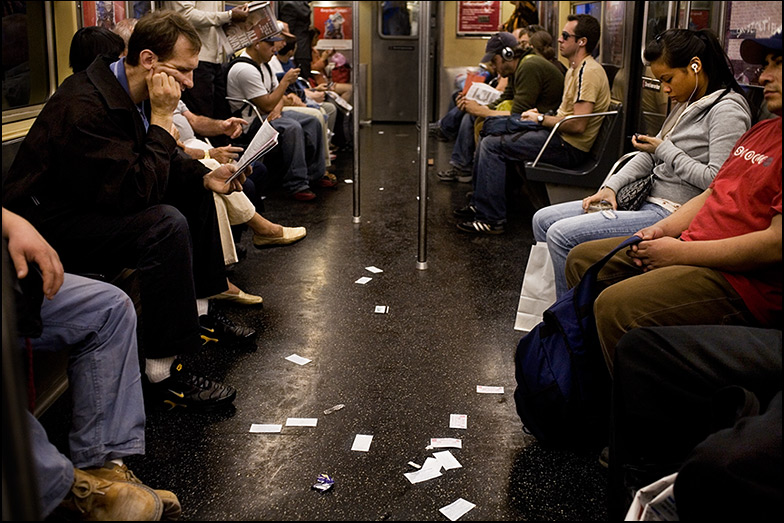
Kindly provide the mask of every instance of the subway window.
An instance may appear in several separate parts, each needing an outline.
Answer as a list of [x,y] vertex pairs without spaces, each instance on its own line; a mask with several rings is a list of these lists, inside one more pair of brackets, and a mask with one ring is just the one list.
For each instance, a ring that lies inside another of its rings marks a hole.
[[52,31],[46,29],[51,26],[51,2],[4,1],[3,6],[2,31],[3,78],[2,97],[3,123],[11,122],[34,116],[48,97],[53,88],[54,57],[50,51]]

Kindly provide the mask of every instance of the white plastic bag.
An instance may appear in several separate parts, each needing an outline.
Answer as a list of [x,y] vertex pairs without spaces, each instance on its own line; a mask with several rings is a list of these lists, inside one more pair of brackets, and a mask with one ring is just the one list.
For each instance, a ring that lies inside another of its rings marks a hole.
[[553,265],[546,242],[537,242],[531,249],[521,290],[514,329],[526,332],[531,330],[542,321],[542,313],[556,301]]
[[679,521],[673,492],[675,480],[677,476],[676,472],[638,490],[628,511],[625,520],[628,521]]

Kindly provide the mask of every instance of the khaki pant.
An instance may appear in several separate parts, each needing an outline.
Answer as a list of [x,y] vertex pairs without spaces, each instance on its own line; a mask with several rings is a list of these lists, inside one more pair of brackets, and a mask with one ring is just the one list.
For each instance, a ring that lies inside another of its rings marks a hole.
[[[594,310],[599,338],[608,367],[612,373],[613,356],[617,343],[626,332],[638,327],[689,325],[734,325],[759,326],[741,298],[719,271],[703,267],[689,266],[671,266],[642,272],[623,251],[615,255],[598,274],[599,289],[603,289],[594,304]],[[587,269],[621,242],[625,238],[610,238],[583,243],[572,249],[567,258],[566,275],[569,288],[574,287]]]

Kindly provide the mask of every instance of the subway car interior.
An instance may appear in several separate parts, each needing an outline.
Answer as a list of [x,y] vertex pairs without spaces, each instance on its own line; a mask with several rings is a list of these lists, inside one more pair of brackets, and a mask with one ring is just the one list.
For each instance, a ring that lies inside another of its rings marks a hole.
[[[119,34],[125,20],[151,18],[173,9],[200,31],[208,17],[220,35],[218,70],[235,116],[280,130],[254,188],[243,185],[254,219],[233,222],[222,247],[229,290],[210,297],[196,294],[199,314],[224,322],[220,336],[201,321],[198,348],[178,354],[176,362],[196,375],[237,389],[228,402],[182,404],[153,395],[146,328],[183,314],[176,299],[159,291],[163,305],[157,318],[145,317],[144,296],[151,288],[136,260],[103,271],[100,263],[74,267],[62,252],[64,271],[123,290],[137,308],[139,371],[132,386],[143,391],[141,451],[119,455],[130,471],[119,491],[140,480],[160,506],[151,518],[192,520],[589,520],[632,519],[678,520],[677,465],[666,463],[641,470],[619,458],[623,419],[656,426],[662,419],[645,416],[643,395],[637,417],[615,414],[621,389],[591,314],[584,336],[601,368],[600,428],[572,421],[567,444],[553,444],[523,422],[521,347],[556,297],[551,269],[549,301],[526,324],[525,295],[534,286],[534,251],[553,247],[537,236],[534,215],[546,207],[592,198],[620,170],[673,139],[700,84],[707,59],[663,67],[668,58],[645,58],[676,29],[708,41],[707,29],[719,47],[715,64],[731,70],[744,116],[722,123],[732,137],[725,153],[753,125],[778,118],[778,215],[769,223],[781,225],[781,3],[756,1],[362,2],[23,2],[3,1],[3,520],[78,519],[93,516],[94,501],[77,503],[76,517],[61,510],[73,492],[52,512],[42,501],[42,479],[29,419],[43,427],[50,443],[78,469],[73,435],[86,416],[117,397],[77,399],[74,345],[38,352],[35,337],[17,333],[20,318],[17,258],[6,228],[8,208],[37,224],[6,196],[9,185],[38,167],[22,165],[45,135],[62,137],[63,143],[39,153],[58,172],[79,172],[95,164],[125,170],[112,151],[104,161],[69,151],[70,168],[58,165],[57,152],[83,131],[75,122],[70,131],[43,129],[49,103],[63,103],[54,93],[94,76],[97,60],[83,73],[74,73],[72,43],[83,28],[102,27]],[[302,130],[303,169],[324,166],[309,186],[292,191],[286,179],[297,156],[270,161],[288,138],[273,120],[301,121],[293,113],[320,123],[315,134]],[[281,72],[264,94],[232,94],[232,70],[266,72],[256,58],[271,48],[281,56],[284,43],[297,73]],[[771,459],[778,471],[760,490],[775,500],[772,506],[754,490],[714,491],[715,499],[748,498],[749,515],[774,517],[782,512],[780,391],[777,446]],[[236,135],[203,131],[188,117],[202,149],[188,147],[182,132],[160,138],[181,162],[217,160]],[[520,110],[521,66],[534,56],[558,79],[556,102],[545,108],[543,94]],[[177,122],[155,117],[153,72],[143,83],[153,109],[135,99],[132,74],[114,74],[141,113],[152,137],[155,122]],[[591,74],[605,79],[590,103],[577,96],[593,82],[572,57],[598,64]],[[600,115],[559,122],[577,141],[562,140],[556,124],[563,106]],[[770,329],[755,320],[737,324],[777,332],[776,389],[781,390],[781,323]],[[531,128],[548,141],[529,155],[504,140],[525,142]],[[173,78],[186,78],[197,62],[159,61]],[[266,111],[257,100],[275,95],[283,84],[301,85]],[[781,319],[781,237],[777,259],[766,261],[778,275],[776,318]],[[282,224],[283,238],[268,239],[252,223]],[[615,188],[611,199],[596,203],[608,223],[616,219]],[[775,51],[750,64],[746,41]],[[598,39],[578,34],[587,14],[596,23]],[[288,96],[317,114],[279,110]],[[494,153],[498,158],[493,186],[481,165]],[[493,190],[505,204],[483,210],[485,192]],[[225,67],[242,50],[255,67]],[[675,75],[686,75],[686,94],[677,100]],[[494,132],[489,122],[512,126],[513,120],[527,128]],[[757,392],[759,417],[774,400]],[[700,136],[705,164],[713,137]],[[57,246],[49,231],[63,230],[48,222],[42,238]],[[750,162],[770,166],[769,156],[750,156]],[[82,171],[72,184],[101,177]],[[552,139],[564,153],[543,154]],[[113,137],[97,133],[90,140],[109,144]],[[175,80],[191,108],[188,85]],[[235,43],[227,26],[243,27]],[[567,366],[580,362],[568,346]],[[534,44],[545,37],[550,56]],[[746,335],[722,338],[728,347]],[[536,413],[549,418],[560,405]],[[136,146],[127,155],[142,163]],[[563,161],[576,150],[580,161]],[[694,418],[707,416],[705,402]]]

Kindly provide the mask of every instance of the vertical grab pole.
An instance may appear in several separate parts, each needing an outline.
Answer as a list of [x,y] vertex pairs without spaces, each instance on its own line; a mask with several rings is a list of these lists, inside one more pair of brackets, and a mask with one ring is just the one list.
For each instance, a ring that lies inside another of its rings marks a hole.
[[352,1],[352,39],[353,71],[352,78],[353,94],[352,98],[353,110],[353,213],[352,223],[361,223],[360,206],[360,160],[359,156],[360,146],[360,127],[359,123],[360,115],[360,97],[359,80],[360,60],[359,31],[360,25],[359,20],[360,14],[359,1]]
[[430,25],[431,19],[430,14],[431,2],[423,1],[419,2],[420,10],[419,37],[419,113],[418,117],[419,137],[419,225],[417,269],[422,270],[427,270],[427,154],[429,93],[430,89],[429,72],[429,62]]

